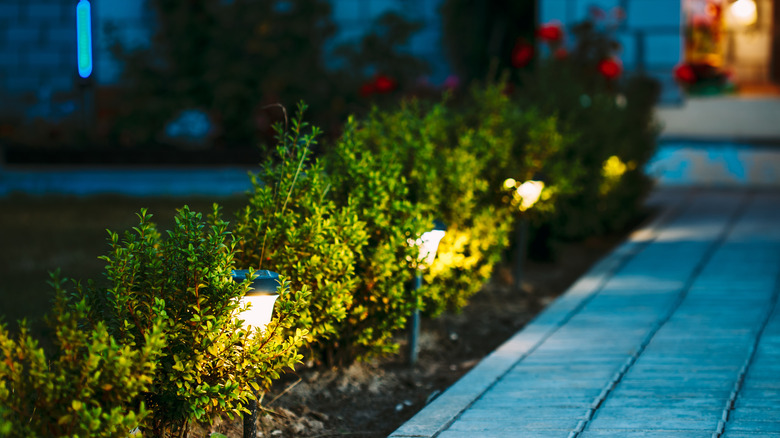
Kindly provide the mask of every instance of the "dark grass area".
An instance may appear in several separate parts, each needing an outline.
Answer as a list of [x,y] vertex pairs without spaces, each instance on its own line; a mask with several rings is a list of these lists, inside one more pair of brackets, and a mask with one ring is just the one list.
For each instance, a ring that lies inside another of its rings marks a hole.
[[243,196],[220,199],[209,197],[175,198],[136,198],[113,196],[87,197],[40,197],[14,196],[0,200],[0,318],[12,331],[17,328],[16,320],[27,318],[39,334],[45,334],[40,319],[50,308],[53,290],[47,283],[50,272],[60,268],[62,276],[79,280],[101,279],[105,262],[97,258],[108,251],[107,230],[122,232],[138,224],[137,212],[146,207],[161,230],[172,228],[175,210],[185,205],[206,215],[211,212],[212,205],[215,201],[224,207],[225,219],[230,220],[234,211],[245,203]]

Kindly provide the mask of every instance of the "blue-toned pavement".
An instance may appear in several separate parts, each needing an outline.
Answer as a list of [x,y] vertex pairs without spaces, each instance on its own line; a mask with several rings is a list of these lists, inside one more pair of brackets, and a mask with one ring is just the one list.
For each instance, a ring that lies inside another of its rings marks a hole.
[[408,437],[649,438],[735,438],[780,437],[780,312],[777,308],[780,270],[780,192],[776,191],[679,191],[658,196],[664,211],[651,223],[641,229],[598,264],[532,322],[390,436]]

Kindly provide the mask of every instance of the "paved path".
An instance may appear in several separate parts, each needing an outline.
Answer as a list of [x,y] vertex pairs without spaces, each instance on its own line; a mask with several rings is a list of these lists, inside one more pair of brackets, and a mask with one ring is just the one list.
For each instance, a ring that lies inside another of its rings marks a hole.
[[635,233],[534,320],[398,430],[391,437],[474,438],[478,437],[579,438],[657,437],[716,438],[780,437],[780,310],[776,309],[780,268],[780,192],[715,191],[683,194],[679,191],[666,197],[666,210],[653,223]]
[[780,96],[775,95],[757,96],[733,95],[722,96],[686,97],[681,106],[661,106],[657,108],[655,114],[662,127],[662,135],[674,137],[743,140],[768,140],[772,141],[780,139],[780,126],[777,122],[780,118]]

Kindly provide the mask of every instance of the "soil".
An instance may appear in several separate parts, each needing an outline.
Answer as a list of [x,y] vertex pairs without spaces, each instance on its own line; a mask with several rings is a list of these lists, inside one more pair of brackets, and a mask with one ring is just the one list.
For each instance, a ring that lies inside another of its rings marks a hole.
[[[525,264],[521,290],[514,289],[510,268],[498,267],[493,280],[471,299],[470,304],[458,314],[447,314],[436,319],[422,321],[419,360],[414,367],[409,366],[403,354],[366,363],[359,363],[345,369],[303,368],[283,377],[262,400],[264,411],[258,421],[258,437],[386,437],[476,365],[484,357],[522,328],[591,266],[615,246],[623,237],[618,235],[561,245],[556,252],[559,256],[555,262],[544,263],[529,261]],[[233,437],[242,437],[241,421],[214,424],[209,430],[195,431],[194,436],[208,436],[212,430]],[[398,338],[401,352],[405,351],[406,338]]]

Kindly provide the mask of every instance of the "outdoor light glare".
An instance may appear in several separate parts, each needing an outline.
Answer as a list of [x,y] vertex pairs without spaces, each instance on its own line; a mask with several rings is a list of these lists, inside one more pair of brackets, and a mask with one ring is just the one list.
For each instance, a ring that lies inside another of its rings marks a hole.
[[242,300],[242,304],[247,303],[251,306],[241,314],[241,318],[247,322],[248,327],[256,327],[263,331],[272,318],[275,300],[278,298],[278,294],[269,295],[267,294],[251,295],[248,293]]
[[[424,232],[419,239],[415,240],[409,239],[408,242],[410,246],[416,246],[419,250],[418,263],[414,284],[414,289],[419,290],[422,286],[422,270],[429,266],[434,262],[439,244],[446,233],[444,224],[437,220],[434,223],[434,229]],[[418,342],[420,329],[420,312],[418,308],[415,308],[410,318],[409,345],[409,365],[415,365],[417,361],[419,346]]]
[[415,243],[420,250],[418,261],[422,262],[420,267],[422,270],[425,266],[429,266],[433,263],[440,242],[446,233],[444,230],[436,229],[422,233],[424,234]]
[[78,73],[81,78],[86,78],[91,75],[93,68],[92,45],[91,14],[91,6],[89,0],[80,0],[76,7],[77,48],[77,57]]
[[529,180],[523,183],[517,188],[516,193],[520,198],[520,210],[524,211],[530,208],[538,201],[545,186],[544,182],[540,181]]
[[[253,327],[258,328],[263,331],[272,318],[275,301],[278,297],[276,291],[279,284],[278,280],[279,276],[277,273],[265,270],[254,271],[252,278],[252,285],[245,295],[241,300],[241,304],[249,304],[249,307],[239,315],[239,318],[244,320],[249,328]],[[231,272],[233,280],[237,282],[242,282],[248,278],[249,270],[235,270]]]
[[730,6],[729,10],[733,24],[742,26],[748,26],[754,24],[757,20],[757,7],[754,0],[738,0]]

